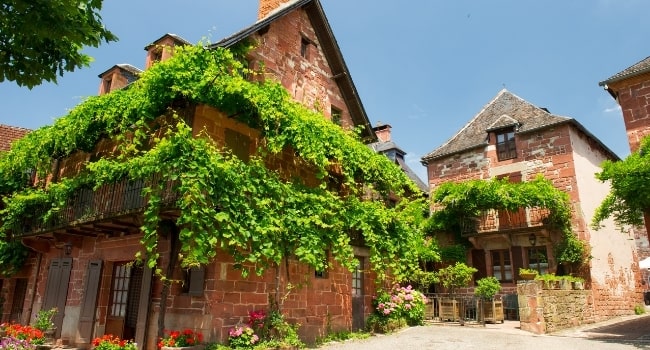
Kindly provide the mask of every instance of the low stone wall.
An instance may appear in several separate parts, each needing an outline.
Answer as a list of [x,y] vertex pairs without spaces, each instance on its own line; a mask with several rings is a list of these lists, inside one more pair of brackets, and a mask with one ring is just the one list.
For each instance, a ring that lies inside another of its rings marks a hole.
[[527,331],[539,334],[554,332],[563,329],[595,322],[592,297],[590,290],[575,290],[543,289],[543,281],[520,281],[517,285],[521,329]]

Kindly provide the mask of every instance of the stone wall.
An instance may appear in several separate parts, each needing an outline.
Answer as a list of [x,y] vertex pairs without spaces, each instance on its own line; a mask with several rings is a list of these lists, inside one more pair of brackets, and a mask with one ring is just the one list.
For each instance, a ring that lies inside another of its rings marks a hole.
[[517,288],[521,329],[538,334],[550,333],[564,329],[595,322],[593,298],[590,290],[575,290],[543,289],[543,281],[519,281]]

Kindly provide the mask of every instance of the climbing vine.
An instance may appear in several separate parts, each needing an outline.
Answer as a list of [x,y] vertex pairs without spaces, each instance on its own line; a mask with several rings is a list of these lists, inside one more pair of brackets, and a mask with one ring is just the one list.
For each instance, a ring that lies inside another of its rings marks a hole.
[[[337,261],[347,268],[355,266],[349,232],[361,232],[370,251],[372,267],[382,278],[388,270],[398,278],[417,265],[413,245],[421,239],[420,225],[411,213],[422,211],[426,204],[418,198],[418,189],[397,166],[362,143],[354,132],[345,131],[318,114],[293,101],[281,85],[272,81],[249,82],[242,75],[253,74],[228,50],[220,48],[208,50],[200,45],[177,49],[172,59],[154,65],[129,87],[106,95],[91,97],[51,125],[34,131],[13,145],[10,151],[0,156],[0,194],[4,195],[0,236],[9,239],[22,219],[28,218],[43,223],[54,220],[77,189],[84,187],[96,188],[123,179],[147,181],[143,194],[149,198],[144,213],[141,257],[153,269],[158,262],[158,230],[165,186],[172,182],[177,199],[180,250],[179,261],[184,267],[209,263],[219,247],[232,255],[238,265],[253,266],[257,274],[291,256],[318,269],[327,268],[326,251],[330,250]],[[262,132],[257,152],[244,162],[203,135],[193,138],[193,130],[179,117],[181,108],[198,104],[208,104]],[[77,151],[92,152],[102,138],[116,140],[117,151],[90,162],[75,177],[47,183],[53,164]],[[307,186],[300,178],[287,179],[267,167],[266,159],[289,148],[316,173],[318,186]],[[334,164],[340,168],[341,187],[331,189],[329,171]],[[25,175],[31,169],[36,171],[38,182],[31,186]],[[390,196],[402,198],[396,206],[387,205]]]
[[539,207],[549,209],[549,215],[546,223],[561,232],[563,239],[555,247],[555,255],[558,262],[563,263],[575,263],[579,264],[585,261],[588,249],[584,242],[578,239],[574,233],[571,224],[571,206],[567,194],[555,188],[550,181],[540,175],[531,181],[516,183],[510,182],[506,179],[482,180],[473,180],[457,183],[449,182],[441,184],[432,194],[432,202],[435,209],[424,230],[430,232],[442,231],[455,233],[460,241],[462,219],[478,216],[480,212],[490,209],[513,211],[523,208]]
[[609,182],[611,187],[610,192],[596,210],[592,223],[592,227],[599,228],[603,221],[612,216],[617,223],[624,225],[643,225],[643,215],[650,207],[650,138],[646,137],[642,140],[639,152],[632,153],[624,160],[615,162],[606,160],[602,165],[602,171],[596,174],[596,178],[603,182]]

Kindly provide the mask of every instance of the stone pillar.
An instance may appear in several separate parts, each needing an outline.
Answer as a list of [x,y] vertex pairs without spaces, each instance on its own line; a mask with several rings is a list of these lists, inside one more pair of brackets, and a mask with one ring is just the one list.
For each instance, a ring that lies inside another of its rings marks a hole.
[[521,330],[532,332],[538,334],[544,334],[546,327],[543,313],[544,307],[544,302],[542,296],[542,281],[536,280],[530,281],[517,281],[517,291],[519,308],[520,324]]

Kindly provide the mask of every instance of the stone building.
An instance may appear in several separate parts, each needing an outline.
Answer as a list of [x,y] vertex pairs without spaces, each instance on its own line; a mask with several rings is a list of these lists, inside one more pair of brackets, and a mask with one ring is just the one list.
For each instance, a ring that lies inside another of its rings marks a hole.
[[[650,56],[616,74],[599,83],[617,102],[621,108],[629,145],[631,152],[636,152],[639,148],[641,140],[650,134]],[[646,212],[644,216],[645,223],[645,227],[636,227],[636,238],[640,258],[645,258],[650,257],[650,214]]]
[[[592,230],[589,225],[596,208],[608,192],[608,186],[597,181],[594,176],[603,160],[618,160],[617,156],[574,119],[553,114],[545,108],[537,107],[504,89],[460,130],[443,144],[421,159],[427,168],[429,186],[433,192],[441,183],[450,181],[459,182],[476,179],[506,178],[513,182],[529,181],[540,174],[552,182],[555,187],[567,193],[571,203],[573,233],[592,248],[588,271],[580,273],[589,281],[591,293],[589,299],[591,310],[591,321],[632,313],[635,305],[640,301],[637,253],[631,237],[633,233],[621,233],[610,221],[599,231]],[[503,284],[502,293],[515,293],[519,268],[531,268],[543,273],[563,273],[554,256],[554,246],[562,237],[544,222],[545,212],[537,208],[522,208],[517,212],[487,211],[479,216],[472,225],[465,225],[461,235],[471,243],[467,260],[479,271],[474,277],[494,276]],[[446,242],[443,237],[441,244],[452,244],[453,240]]]
[[[142,183],[123,181],[96,189],[82,189],[62,212],[58,226],[40,226],[27,223],[21,229],[23,243],[34,251],[21,274],[3,280],[5,289],[11,291],[4,300],[2,320],[28,323],[38,310],[57,307],[59,311],[55,320],[57,337],[67,344],[86,349],[94,337],[109,333],[134,340],[144,349],[155,349],[161,303],[167,304],[164,325],[166,329],[192,328],[203,332],[207,339],[224,341],[231,327],[245,322],[250,311],[267,308],[274,280],[270,274],[242,279],[240,272],[233,268],[233,259],[220,252],[214,262],[202,268],[184,271],[171,263],[172,239],[160,244],[161,266],[168,264],[174,268],[174,278],[186,283],[173,285],[165,301],[161,299],[162,283],[154,278],[151,268],[134,266],[130,263],[140,248],[143,199],[140,194]],[[246,57],[250,67],[257,69],[264,67],[264,79],[278,80],[295,100],[312,109],[321,111],[325,117],[344,128],[358,128],[366,142],[374,142],[376,138],[319,0],[260,0],[258,22],[218,42],[213,47],[230,47],[246,40],[258,43]],[[371,312],[374,289],[374,274],[369,271],[369,249],[353,241],[354,254],[359,264],[353,273],[333,262],[325,275],[297,262],[288,266],[287,278],[292,281],[307,279],[309,287],[297,290],[284,302],[283,311],[290,321],[301,324],[300,335],[309,342],[329,331],[358,329],[364,327],[366,316]],[[195,133],[206,132],[215,140],[225,143],[237,155],[251,149],[258,132],[210,106],[201,105],[189,112],[190,125]],[[79,171],[79,165],[108,153],[115,145],[101,140],[92,150],[78,151],[56,161],[50,175],[55,179],[73,176]],[[100,74],[99,95],[127,87],[137,79],[141,70],[129,64],[118,64]],[[175,34],[166,34],[146,47],[145,69],[173,55],[174,47],[189,43]],[[162,235],[172,237],[175,227],[171,226]],[[285,163],[295,167],[291,153]]]

